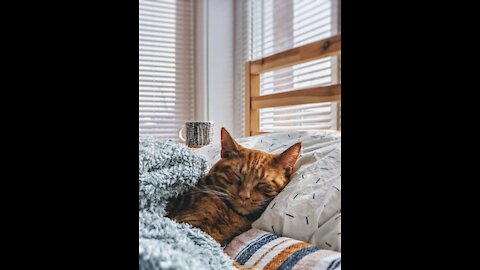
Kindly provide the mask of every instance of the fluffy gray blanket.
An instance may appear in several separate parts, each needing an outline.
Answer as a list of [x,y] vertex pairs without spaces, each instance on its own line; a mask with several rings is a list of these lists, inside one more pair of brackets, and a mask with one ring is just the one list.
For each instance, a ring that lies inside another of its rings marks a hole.
[[185,146],[168,140],[141,137],[139,145],[139,269],[234,269],[230,260],[218,243],[213,240],[209,235],[187,224],[180,224],[164,216],[166,203],[169,198],[176,197],[195,185],[199,178],[203,176],[206,171],[206,161]]

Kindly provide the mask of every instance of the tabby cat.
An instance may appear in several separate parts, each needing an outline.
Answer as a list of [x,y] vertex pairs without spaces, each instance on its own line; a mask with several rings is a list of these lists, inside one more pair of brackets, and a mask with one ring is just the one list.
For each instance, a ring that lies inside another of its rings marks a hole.
[[252,222],[258,218],[269,203],[287,184],[301,149],[301,143],[297,143],[280,154],[271,154],[261,151],[244,148],[233,139],[226,129],[221,128],[221,158],[202,179],[200,179],[196,186],[188,192],[169,202],[167,206],[168,217],[180,222],[188,223],[195,227],[199,228],[210,235],[223,246],[236,236],[251,228]]

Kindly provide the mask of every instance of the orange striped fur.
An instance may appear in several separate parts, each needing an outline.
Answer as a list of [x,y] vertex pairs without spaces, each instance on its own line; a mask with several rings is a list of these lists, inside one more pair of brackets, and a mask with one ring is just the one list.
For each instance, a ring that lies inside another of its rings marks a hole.
[[226,245],[234,237],[251,228],[252,221],[258,218],[270,201],[287,185],[289,178],[301,149],[301,144],[297,143],[280,154],[271,154],[261,151],[244,148],[235,141],[223,127],[221,133],[221,159],[213,166],[206,176],[201,179],[193,189],[173,200],[167,206],[168,216],[176,221],[188,223],[203,230],[211,236],[222,245]]

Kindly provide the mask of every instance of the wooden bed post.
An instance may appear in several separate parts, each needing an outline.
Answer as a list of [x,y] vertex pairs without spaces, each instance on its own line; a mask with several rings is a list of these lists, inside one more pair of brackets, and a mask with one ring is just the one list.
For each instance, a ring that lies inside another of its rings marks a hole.
[[[260,109],[251,108],[250,117],[250,131],[251,135],[257,135],[260,130]],[[259,97],[260,95],[260,74],[251,74],[250,82],[251,86],[250,91],[251,89],[250,96],[250,101],[252,98]]]
[[252,102],[250,99],[250,93],[252,92],[250,82],[250,62],[246,62],[248,63],[245,63],[245,136],[250,136],[250,112],[252,109]]
[[260,74],[268,72],[326,57],[332,56],[336,57],[341,55],[341,35],[336,35],[331,37],[304,45],[281,52],[259,59],[245,63],[245,136],[250,136],[265,133],[260,131],[260,109],[265,108],[327,102],[337,102],[337,129],[341,128],[341,99],[340,56],[338,66],[338,75],[339,81],[335,84],[324,86],[312,86],[285,92],[271,94],[260,96]]
[[245,113],[245,136],[250,136],[250,118],[251,104],[250,95],[251,91],[250,80],[250,62],[246,62],[245,65]]
[[250,66],[250,62],[245,63],[245,70],[246,78],[245,83],[246,87],[245,96],[245,100],[246,104],[245,109],[245,118],[246,124],[245,135],[249,136],[257,134],[260,130],[260,116],[259,109],[252,109],[251,98],[260,96],[260,74],[256,74],[252,73]]
[[338,101],[337,104],[337,130],[340,130],[341,132],[341,101]]

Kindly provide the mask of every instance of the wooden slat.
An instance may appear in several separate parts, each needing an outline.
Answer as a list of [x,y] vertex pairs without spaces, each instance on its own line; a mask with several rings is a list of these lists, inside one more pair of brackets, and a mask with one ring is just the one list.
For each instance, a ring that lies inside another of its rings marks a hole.
[[250,70],[252,74],[259,74],[279,69],[297,64],[322,58],[341,54],[341,35],[337,35],[326,39],[321,40],[295,48],[290,49],[264,58],[251,62]]
[[269,132],[255,131],[251,133],[252,137],[254,135],[262,134],[266,134],[271,132]]
[[[325,102],[337,102],[337,128],[341,130],[341,62],[341,34],[335,36],[285,51],[255,61],[247,62],[245,66],[246,75],[245,108],[245,136],[269,133],[260,131],[260,108],[265,108],[316,103]],[[326,57],[329,56],[338,56],[338,84],[329,86],[305,88],[282,93],[260,96],[260,74],[271,71]]]
[[253,106],[253,102],[254,98],[258,98],[260,95],[260,75],[258,74],[251,74],[250,81],[250,98],[251,102],[250,104],[251,108],[250,113],[250,133],[260,131],[260,111],[258,108],[254,108]]
[[245,132],[245,136],[250,136],[250,120],[251,104],[250,95],[251,91],[250,86],[250,75],[251,77],[250,70],[250,62],[246,62],[245,65]]
[[[337,130],[341,130],[341,100],[337,102]],[[341,56],[338,56],[337,67],[338,65],[338,76],[337,80],[340,84],[341,82]]]
[[266,108],[282,106],[297,105],[313,103],[328,102],[333,102],[341,100],[341,87],[340,83],[335,85],[325,86],[321,86],[297,90],[281,93],[267,95],[261,96],[251,96],[251,110],[257,110],[261,108]]
[[337,104],[337,130],[341,130],[341,101],[338,101]]

